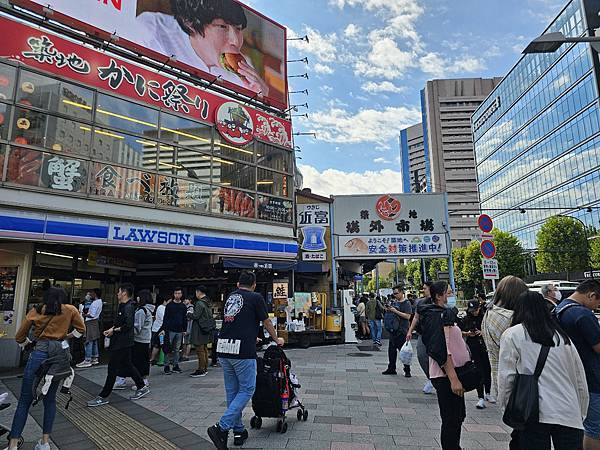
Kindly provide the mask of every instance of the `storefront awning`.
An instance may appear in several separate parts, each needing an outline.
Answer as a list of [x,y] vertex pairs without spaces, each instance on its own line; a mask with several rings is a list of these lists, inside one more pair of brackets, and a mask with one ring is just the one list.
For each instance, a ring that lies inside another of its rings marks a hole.
[[274,261],[253,259],[237,258],[223,258],[223,268],[248,269],[258,269],[279,270],[283,271],[295,269],[297,261],[293,260],[289,261]]

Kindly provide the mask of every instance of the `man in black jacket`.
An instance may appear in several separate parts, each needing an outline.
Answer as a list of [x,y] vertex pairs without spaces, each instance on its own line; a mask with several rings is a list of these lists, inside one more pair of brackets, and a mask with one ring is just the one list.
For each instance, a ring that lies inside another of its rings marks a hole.
[[[187,306],[182,302],[183,294],[182,288],[177,287],[174,291],[173,300],[166,305],[163,323],[163,329],[165,333],[165,342],[167,342],[169,348],[168,361],[165,361],[164,372],[167,376],[172,373],[181,373],[182,371],[179,366],[179,354],[184,334],[187,333]],[[170,362],[174,366],[171,373]]]
[[117,374],[129,374],[136,384],[137,389],[135,393],[130,399],[135,400],[139,399],[146,395],[150,392],[149,387],[145,385],[143,379],[138,371],[132,363],[132,348],[134,344],[134,319],[135,307],[132,300],[134,288],[132,284],[128,283],[123,283],[119,288],[117,296],[119,303],[118,310],[118,314],[113,327],[104,332],[105,336],[111,338],[110,352],[111,352],[105,384],[98,397],[87,402],[88,407],[102,406],[109,403],[108,398],[112,391],[116,380]]

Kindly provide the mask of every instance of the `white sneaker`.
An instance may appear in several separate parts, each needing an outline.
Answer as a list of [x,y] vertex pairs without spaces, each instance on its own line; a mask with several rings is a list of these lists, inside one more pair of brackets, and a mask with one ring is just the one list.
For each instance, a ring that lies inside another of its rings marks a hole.
[[88,368],[92,366],[92,362],[87,360],[85,360],[80,363],[76,365],[76,368]]
[[487,402],[494,404],[496,403],[496,398],[490,394],[486,394],[485,397],[484,397]]
[[[144,379],[144,385],[147,387],[149,387],[149,381],[146,379]],[[134,384],[131,388],[131,390],[135,391],[137,390],[137,386]]]
[[126,389],[127,384],[125,378],[117,377],[117,381],[115,383],[113,387],[114,390],[122,390]]
[[477,403],[476,406],[477,409],[484,409],[486,408],[485,403],[483,398],[480,398]]
[[99,363],[99,362],[98,358],[92,358],[91,363],[92,366],[100,364]]
[[424,385],[423,389],[423,393],[426,394],[432,394],[434,389],[432,384],[430,380],[429,379],[425,385]]
[[43,444],[41,440],[36,444],[35,449],[36,450],[51,450],[49,443],[47,443]]

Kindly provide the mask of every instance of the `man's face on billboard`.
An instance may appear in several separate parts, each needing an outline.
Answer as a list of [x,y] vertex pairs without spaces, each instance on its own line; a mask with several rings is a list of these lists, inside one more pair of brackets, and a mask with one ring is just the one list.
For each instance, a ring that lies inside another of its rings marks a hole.
[[215,53],[217,57],[224,53],[240,53],[244,40],[242,26],[228,24],[222,19],[215,19],[204,28],[204,37],[196,34],[195,38],[203,40],[203,44],[209,46]]

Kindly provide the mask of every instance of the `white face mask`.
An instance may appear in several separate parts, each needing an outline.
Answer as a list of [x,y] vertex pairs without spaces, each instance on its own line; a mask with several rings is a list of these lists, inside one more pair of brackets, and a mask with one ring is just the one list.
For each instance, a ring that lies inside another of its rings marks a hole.
[[558,289],[556,290],[554,295],[556,300],[559,301],[562,299],[562,295],[560,291]]
[[447,299],[447,307],[452,308],[456,306],[456,297],[454,296],[449,296]]

